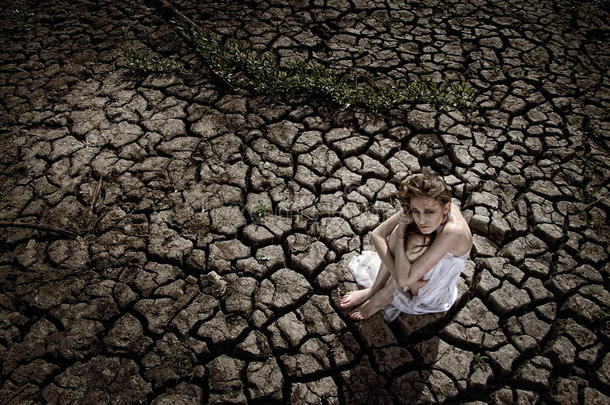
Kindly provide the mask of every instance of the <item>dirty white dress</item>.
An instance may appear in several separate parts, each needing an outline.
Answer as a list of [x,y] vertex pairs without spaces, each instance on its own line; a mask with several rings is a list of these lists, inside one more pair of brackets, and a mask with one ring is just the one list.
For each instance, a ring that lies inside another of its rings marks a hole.
[[[402,312],[415,315],[447,311],[452,306],[457,297],[457,283],[461,272],[465,266],[471,251],[462,256],[455,256],[450,253],[446,253],[437,264],[426,273],[422,279],[430,281],[420,289],[417,296],[411,297],[408,287],[396,290],[391,304],[382,310],[384,318],[387,322],[391,322]],[[366,288],[371,287],[376,279],[381,262],[380,256],[374,251],[365,250],[361,255],[353,257],[347,265],[358,284]]]

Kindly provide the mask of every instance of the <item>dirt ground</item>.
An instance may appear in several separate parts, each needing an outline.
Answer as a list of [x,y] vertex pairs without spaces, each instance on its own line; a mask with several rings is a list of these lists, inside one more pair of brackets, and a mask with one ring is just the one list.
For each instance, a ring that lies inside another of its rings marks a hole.
[[[609,6],[607,1],[399,0],[329,0],[171,1],[176,10],[161,10],[158,1],[0,0],[3,21],[0,34],[0,404],[429,404],[606,404],[610,402],[610,233]],[[354,322],[337,305],[342,294],[357,287],[346,265],[352,257],[372,247],[367,233],[397,208],[391,196],[404,176],[429,169],[441,174],[451,186],[474,235],[474,249],[458,284],[458,302],[446,313],[421,316],[403,315],[387,325],[379,314],[364,322]],[[220,39],[237,38],[263,50],[275,49],[282,61],[298,60],[315,63],[379,85],[425,79],[465,81],[475,94],[469,109],[459,110],[417,103],[385,114],[337,108],[321,100],[263,96],[246,87],[228,87],[204,67],[192,43],[184,39],[171,22],[180,13]],[[128,67],[126,52],[139,50],[152,57],[172,58],[197,71],[135,75]]]

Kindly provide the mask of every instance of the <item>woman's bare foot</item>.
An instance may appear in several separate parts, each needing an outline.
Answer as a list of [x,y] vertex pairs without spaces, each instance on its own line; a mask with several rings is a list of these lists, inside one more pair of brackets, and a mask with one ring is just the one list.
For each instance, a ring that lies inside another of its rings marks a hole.
[[351,291],[345,294],[342,298],[339,305],[343,309],[347,309],[353,307],[362,303],[369,299],[372,293],[370,288],[366,288],[361,290]]
[[364,303],[349,313],[350,318],[357,320],[365,320],[373,316],[373,315],[392,302],[393,294],[393,288],[384,287]]

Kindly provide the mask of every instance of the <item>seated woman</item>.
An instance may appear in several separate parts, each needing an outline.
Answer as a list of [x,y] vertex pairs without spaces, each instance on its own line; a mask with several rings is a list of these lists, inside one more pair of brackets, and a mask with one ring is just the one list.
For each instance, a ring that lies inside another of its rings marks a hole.
[[451,194],[448,186],[440,177],[428,174],[418,174],[402,182],[397,193],[402,209],[374,229],[370,237],[377,252],[365,251],[359,256],[353,258],[348,265],[357,283],[366,288],[346,293],[340,301],[340,308],[345,309],[356,307],[348,314],[352,319],[360,320],[368,319],[382,309],[385,321],[392,321],[402,312],[410,314],[421,314],[447,311],[457,299],[457,282],[469,256],[472,245],[472,236],[469,228],[459,209],[451,204]]

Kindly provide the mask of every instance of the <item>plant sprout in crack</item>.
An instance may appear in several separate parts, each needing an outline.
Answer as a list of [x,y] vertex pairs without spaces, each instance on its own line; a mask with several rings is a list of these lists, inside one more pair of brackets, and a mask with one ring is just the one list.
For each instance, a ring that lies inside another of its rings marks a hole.
[[258,221],[270,214],[270,209],[267,205],[259,203],[253,206],[252,214],[255,221]]

